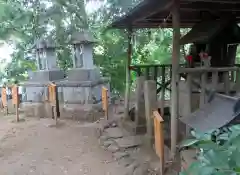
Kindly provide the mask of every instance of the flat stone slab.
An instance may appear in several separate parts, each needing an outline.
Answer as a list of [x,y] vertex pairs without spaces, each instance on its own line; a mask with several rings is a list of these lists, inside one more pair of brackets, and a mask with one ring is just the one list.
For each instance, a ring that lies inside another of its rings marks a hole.
[[106,149],[109,151],[113,153],[117,152],[119,150],[118,146],[117,146],[113,144],[112,144]]
[[106,136],[108,136],[110,138],[119,138],[123,137],[123,133],[121,129],[117,127],[113,128],[109,128],[105,130],[106,134]]
[[119,148],[123,148],[125,149],[134,147],[138,146],[142,144],[142,140],[141,140],[140,136],[129,136],[121,138],[115,140],[115,141],[119,147]]
[[114,159],[117,160],[121,159],[121,158],[129,156],[130,155],[126,152],[115,152],[113,155]]
[[108,147],[112,144],[113,144],[113,141],[111,140],[107,140],[103,142],[103,146],[107,148]]
[[[126,167],[130,166],[134,161],[131,157],[127,156],[129,157],[124,157],[119,160],[118,159],[118,164],[123,166]],[[133,169],[132,172],[134,171]]]

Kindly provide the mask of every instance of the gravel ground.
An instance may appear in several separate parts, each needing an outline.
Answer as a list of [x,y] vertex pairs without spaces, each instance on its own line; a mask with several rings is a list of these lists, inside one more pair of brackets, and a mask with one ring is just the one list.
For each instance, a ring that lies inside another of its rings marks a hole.
[[97,138],[95,135],[95,124],[90,124],[78,123],[66,120],[60,122],[58,127],[50,127],[51,119],[28,119],[24,122],[16,123],[11,122],[13,116],[9,116],[8,118],[4,117],[0,117],[0,175],[26,175],[30,174],[37,175],[124,175],[124,168],[117,164],[113,159],[110,153],[106,152],[99,146]]

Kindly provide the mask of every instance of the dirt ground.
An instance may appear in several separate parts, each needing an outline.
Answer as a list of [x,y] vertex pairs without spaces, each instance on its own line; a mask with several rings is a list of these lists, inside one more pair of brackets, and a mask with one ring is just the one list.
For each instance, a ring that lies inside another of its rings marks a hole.
[[83,123],[78,123],[67,120],[61,120],[58,128],[49,126],[51,123],[51,119],[27,119],[23,122],[17,123],[12,122],[14,116],[2,117],[1,115],[0,120],[0,175],[27,175],[31,174],[36,175],[124,175],[124,169],[114,161],[110,153],[106,152],[99,146],[95,131],[95,124]]

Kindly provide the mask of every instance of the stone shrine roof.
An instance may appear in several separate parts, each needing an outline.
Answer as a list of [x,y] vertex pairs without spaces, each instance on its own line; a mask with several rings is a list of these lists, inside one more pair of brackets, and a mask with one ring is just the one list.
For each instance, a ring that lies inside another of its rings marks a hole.
[[36,41],[35,42],[32,48],[37,50],[42,49],[52,49],[56,48],[56,46],[53,40],[51,39],[40,39]]
[[72,44],[76,44],[89,43],[87,44],[91,43],[95,43],[96,42],[92,34],[88,31],[84,30],[85,31],[77,32],[73,33],[71,38],[71,42]]

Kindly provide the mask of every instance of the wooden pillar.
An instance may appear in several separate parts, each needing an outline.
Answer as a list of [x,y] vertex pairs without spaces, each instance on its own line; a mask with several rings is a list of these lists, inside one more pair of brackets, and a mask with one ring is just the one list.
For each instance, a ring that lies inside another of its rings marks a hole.
[[218,72],[216,71],[212,73],[212,85],[213,89],[215,89],[216,91],[218,84],[219,79]]
[[177,126],[178,120],[178,86],[177,84],[179,79],[178,77],[178,73],[180,54],[180,17],[179,0],[174,0],[174,3],[172,9],[172,14],[173,34],[173,40],[172,59],[172,79],[171,108],[171,154],[172,158],[174,158],[176,153],[177,137],[178,125]]
[[238,70],[236,72],[236,88],[238,93],[239,93],[240,85],[240,70],[238,67]]
[[164,114],[165,100],[165,67],[164,65],[161,69],[162,80],[161,83],[162,87],[161,94],[161,117],[164,118]]
[[206,102],[206,93],[207,79],[207,73],[209,72],[203,72],[201,75],[201,86],[200,101],[200,107],[203,107]]
[[154,109],[155,110],[157,110],[157,97],[156,90],[157,92],[156,86],[156,82],[153,80],[146,80],[144,84],[144,91],[145,107],[146,125],[147,130],[146,137],[147,140],[146,141],[148,147],[151,148],[152,148],[153,142],[153,122],[152,117]]
[[[187,96],[186,101],[186,111],[187,115],[190,115],[192,111],[192,75],[190,72],[187,76],[186,83],[186,92]],[[186,126],[186,136],[189,136],[190,134],[190,128],[187,124]]]
[[231,84],[229,77],[229,72],[227,71],[228,72],[224,72],[223,77],[224,75],[224,90],[225,94],[229,95],[230,91],[230,82]]
[[125,98],[125,108],[124,115],[126,119],[128,116],[129,109],[130,93],[131,80],[130,69],[131,62],[132,48],[132,31],[133,30],[129,29],[128,34],[128,57],[126,63],[126,81]]

